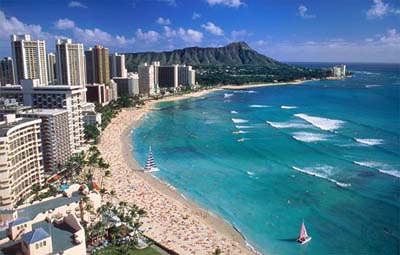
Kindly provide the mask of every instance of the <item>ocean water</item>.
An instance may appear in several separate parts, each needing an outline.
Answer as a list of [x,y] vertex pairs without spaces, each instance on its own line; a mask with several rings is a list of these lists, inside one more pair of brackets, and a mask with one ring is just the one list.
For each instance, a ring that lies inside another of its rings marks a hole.
[[[150,144],[157,163],[161,170],[153,174],[177,188],[182,193],[208,210],[221,216],[234,225],[258,251],[268,254],[399,254],[400,236],[400,65],[347,65],[354,72],[354,76],[345,80],[308,82],[301,85],[268,87],[243,90],[214,92],[202,99],[160,103],[161,110],[150,112],[133,134],[134,142],[134,156],[144,166]],[[302,246],[296,242],[303,218],[312,241]]]

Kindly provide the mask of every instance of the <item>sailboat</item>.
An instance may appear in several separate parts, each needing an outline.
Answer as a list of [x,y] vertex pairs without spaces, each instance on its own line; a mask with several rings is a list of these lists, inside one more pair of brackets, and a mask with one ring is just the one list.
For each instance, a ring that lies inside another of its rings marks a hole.
[[311,240],[313,238],[309,236],[308,236],[306,228],[304,223],[304,219],[302,223],[299,239],[298,237],[297,241],[302,245],[305,244]]
[[149,148],[149,154],[147,159],[146,164],[144,168],[144,172],[150,172],[159,171],[159,169],[156,164],[155,162],[151,148],[151,145]]

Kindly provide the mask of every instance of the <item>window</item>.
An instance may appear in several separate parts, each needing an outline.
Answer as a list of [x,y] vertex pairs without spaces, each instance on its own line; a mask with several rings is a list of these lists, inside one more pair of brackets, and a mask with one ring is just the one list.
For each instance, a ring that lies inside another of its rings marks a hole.
[[43,241],[43,246],[46,246],[46,241]]
[[39,249],[39,244],[37,242],[35,245],[36,250],[37,249]]

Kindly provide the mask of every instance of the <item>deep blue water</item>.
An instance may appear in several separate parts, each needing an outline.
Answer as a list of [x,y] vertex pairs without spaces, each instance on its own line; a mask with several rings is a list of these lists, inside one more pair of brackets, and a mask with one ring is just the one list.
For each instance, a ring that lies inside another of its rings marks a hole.
[[[257,88],[240,91],[224,91],[208,94],[205,99],[180,101],[158,104],[163,109],[149,113],[134,133],[134,155],[142,165],[146,162],[149,144],[153,149],[155,159],[161,170],[153,174],[176,187],[185,195],[207,209],[223,217],[236,226],[257,250],[270,254],[399,254],[400,232],[400,105],[400,65],[352,64],[347,67],[354,72],[354,76],[345,80],[308,82],[301,85]],[[303,218],[312,239],[311,243],[301,246],[292,240],[298,236]],[[311,68],[322,64],[309,64]]]

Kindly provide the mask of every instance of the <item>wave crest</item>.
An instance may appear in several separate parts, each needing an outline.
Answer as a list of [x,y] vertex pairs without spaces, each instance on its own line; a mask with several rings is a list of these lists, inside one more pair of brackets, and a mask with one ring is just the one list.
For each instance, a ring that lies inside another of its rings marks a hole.
[[359,143],[365,144],[366,145],[370,145],[370,146],[382,144],[384,140],[380,139],[367,139],[355,138],[355,140]]
[[[350,187],[351,185],[350,183],[346,183],[340,182],[334,179],[329,177],[333,168],[330,166],[325,166],[317,167],[314,169],[310,168],[306,168],[302,169],[294,166],[292,166],[292,169],[299,172],[320,178],[325,179],[341,187]],[[315,170],[315,169],[319,170],[317,173]],[[322,171],[322,173],[319,172]]]
[[287,122],[276,122],[266,121],[266,123],[275,128],[309,128],[310,126],[306,124],[299,123]]
[[232,118],[232,121],[235,123],[247,123],[248,121],[249,120],[242,119],[238,119]]
[[298,107],[294,106],[287,106],[283,105],[282,104],[281,109],[295,109]]
[[249,105],[250,108],[264,108],[271,107],[267,105],[263,105],[253,104],[254,105]]
[[344,123],[344,121],[332,119],[324,118],[320,117],[310,116],[306,114],[294,114],[294,116],[304,120],[314,126],[323,130],[328,131],[332,131],[341,127]]
[[297,132],[293,134],[293,138],[299,141],[306,142],[311,142],[326,141],[328,137],[327,135],[315,133],[303,132]]

